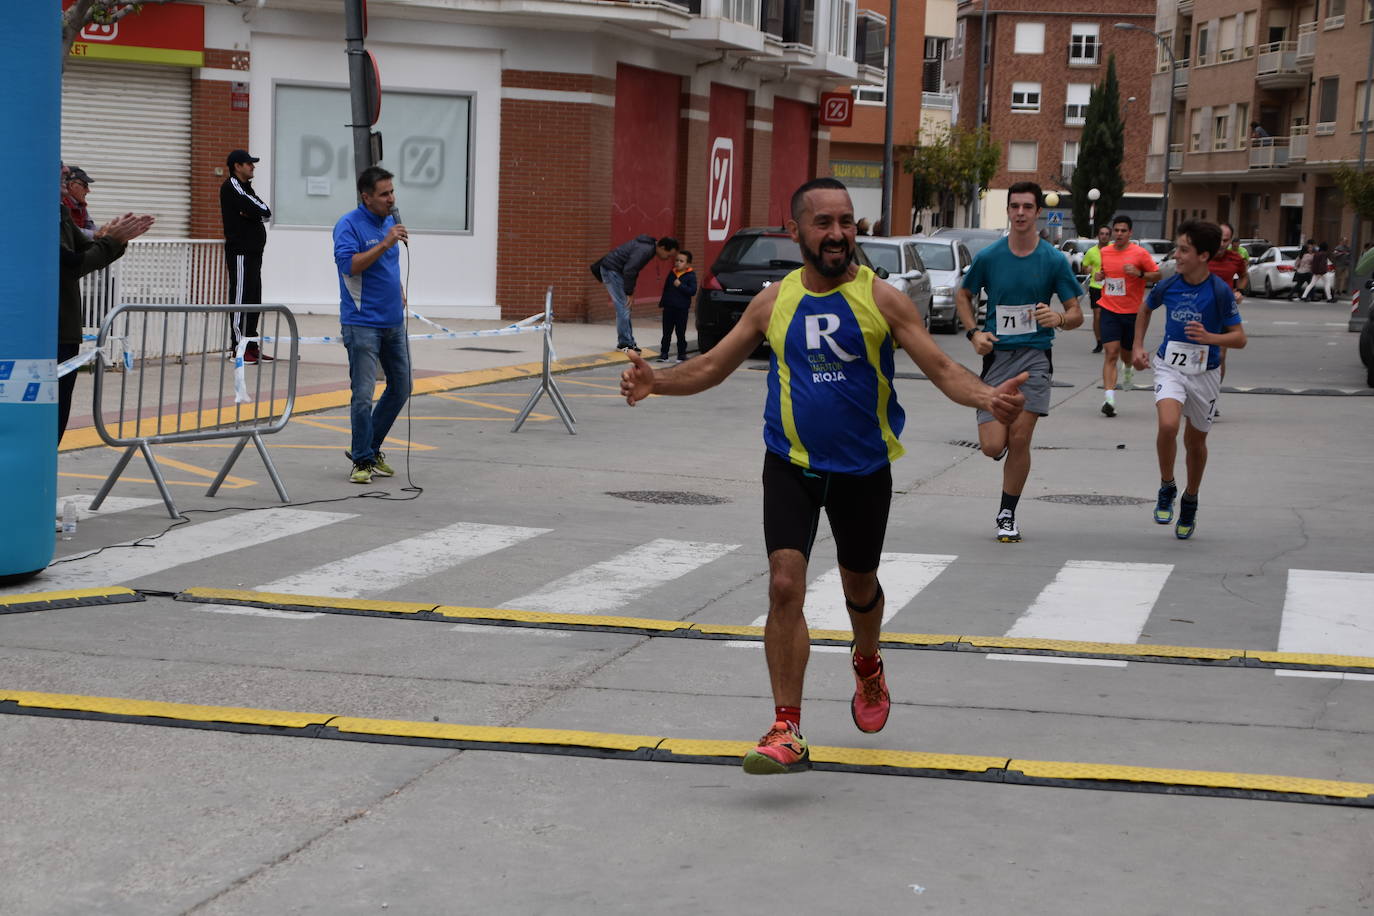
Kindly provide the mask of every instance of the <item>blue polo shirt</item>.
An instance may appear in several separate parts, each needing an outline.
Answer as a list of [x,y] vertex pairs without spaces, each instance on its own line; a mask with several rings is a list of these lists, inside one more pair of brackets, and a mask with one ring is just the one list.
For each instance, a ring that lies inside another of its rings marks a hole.
[[368,251],[381,242],[394,223],[392,216],[378,217],[361,204],[341,217],[333,229],[334,258],[340,279],[340,324],[388,328],[402,325],[404,314],[399,264],[399,246],[391,246],[368,268],[359,275],[353,275],[349,272],[353,255]]

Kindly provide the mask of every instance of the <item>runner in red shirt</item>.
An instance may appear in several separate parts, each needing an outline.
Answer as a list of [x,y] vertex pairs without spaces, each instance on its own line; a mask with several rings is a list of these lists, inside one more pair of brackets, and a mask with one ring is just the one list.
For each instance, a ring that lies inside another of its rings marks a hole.
[[[1131,241],[1133,223],[1130,217],[1122,214],[1112,220],[1112,244],[1101,250],[1102,267],[1093,277],[1102,282],[1102,294],[1098,302],[1102,309],[1101,336],[1104,352],[1103,374],[1104,402],[1100,410],[1107,418],[1116,416],[1114,397],[1118,373],[1118,361],[1124,357],[1128,359],[1133,350],[1136,315],[1143,300],[1146,284],[1157,282],[1161,276],[1158,267],[1148,252]],[[1122,368],[1122,387],[1130,387],[1134,368],[1126,362]]]
[[[1207,262],[1209,271],[1227,283],[1233,291],[1235,301],[1239,304],[1242,298],[1240,290],[1248,287],[1248,251],[1234,243],[1234,229],[1228,222],[1221,222],[1221,250]],[[1228,348],[1222,348],[1220,352],[1220,379],[1224,381]],[[1216,410],[1213,417],[1220,416],[1220,411]]]

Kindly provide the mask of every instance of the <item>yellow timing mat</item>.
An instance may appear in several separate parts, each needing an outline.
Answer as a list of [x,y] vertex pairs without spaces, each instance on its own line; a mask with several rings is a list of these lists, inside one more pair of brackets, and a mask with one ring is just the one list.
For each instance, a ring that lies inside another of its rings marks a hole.
[[[745,741],[704,740],[553,729],[478,726],[431,722],[361,718],[298,712],[6,690],[0,688],[0,714],[40,716],[336,740],[379,742],[424,747],[553,754],[615,759],[737,766],[753,745]],[[1244,799],[1374,807],[1374,784],[1270,775],[1031,760],[882,749],[811,746],[814,769],[868,774],[957,779],[1023,785],[1228,797]]]
[[106,587],[59,591],[54,591],[5,596],[0,596],[0,614],[18,613],[74,607],[145,601],[144,596],[130,589],[122,587]]

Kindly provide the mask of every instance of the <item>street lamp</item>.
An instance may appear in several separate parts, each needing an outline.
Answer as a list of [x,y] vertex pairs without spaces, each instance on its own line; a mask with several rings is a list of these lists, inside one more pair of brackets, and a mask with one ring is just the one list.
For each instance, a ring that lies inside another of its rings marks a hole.
[[1094,187],[1088,190],[1087,197],[1090,203],[1090,230],[1095,237],[1097,230],[1097,225],[1095,221],[1095,206],[1097,201],[1101,196],[1100,190]]
[[1167,100],[1165,149],[1163,159],[1163,191],[1162,236],[1171,237],[1171,230],[1169,223],[1169,192],[1171,163],[1172,133],[1174,100],[1173,96],[1176,77],[1176,58],[1167,40],[1154,31],[1132,23],[1118,22],[1113,27],[1120,30],[1144,32],[1151,35],[1166,53],[1169,60],[1169,78],[1166,95]]

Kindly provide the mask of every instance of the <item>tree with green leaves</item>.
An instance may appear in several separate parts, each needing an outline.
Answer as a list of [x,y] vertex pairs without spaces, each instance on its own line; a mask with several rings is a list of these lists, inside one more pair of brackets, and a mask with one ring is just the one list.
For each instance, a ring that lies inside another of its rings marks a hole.
[[1070,183],[1074,222],[1079,237],[1091,238],[1097,233],[1090,217],[1089,189],[1095,188],[1101,193],[1095,208],[1095,219],[1100,224],[1113,216],[1124,194],[1125,182],[1121,172],[1124,155],[1124,125],[1121,118],[1119,89],[1113,54],[1109,59],[1106,73],[1102,81],[1091,89],[1079,150],[1078,162]]
[[966,206],[976,200],[978,189],[985,187],[996,173],[1000,159],[1000,148],[992,142],[986,126],[973,129],[960,125],[939,125],[934,130],[935,136],[932,141],[923,143],[918,136],[912,143],[912,153],[903,160],[903,169],[913,176],[913,206],[919,210],[934,206],[941,210],[952,209],[955,205]]
[[1341,166],[1336,171],[1334,177],[1336,183],[1341,190],[1345,201],[1357,214],[1363,220],[1374,220],[1374,171],[1362,171],[1346,166]]

